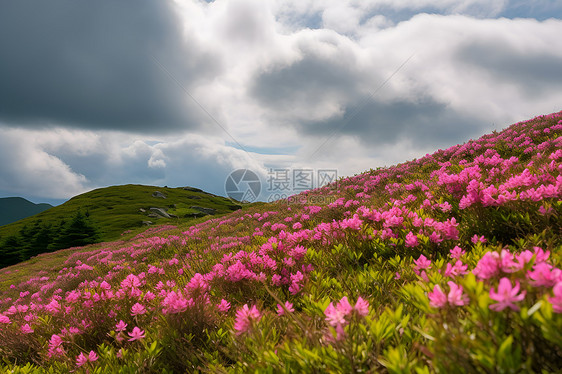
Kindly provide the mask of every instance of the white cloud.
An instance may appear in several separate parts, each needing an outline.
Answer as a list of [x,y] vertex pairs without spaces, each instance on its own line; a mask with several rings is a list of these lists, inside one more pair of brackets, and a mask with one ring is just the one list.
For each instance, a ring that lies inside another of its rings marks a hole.
[[38,134],[33,134],[27,131],[3,129],[0,128],[0,174],[0,190],[18,196],[23,194],[39,197],[46,197],[58,199],[63,198],[68,198],[79,193],[84,192],[87,181],[85,176],[72,170],[58,158],[46,152],[38,146]]

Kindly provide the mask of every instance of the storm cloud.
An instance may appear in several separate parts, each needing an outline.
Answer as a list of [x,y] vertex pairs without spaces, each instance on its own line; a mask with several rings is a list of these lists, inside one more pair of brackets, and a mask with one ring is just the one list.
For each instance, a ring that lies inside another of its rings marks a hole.
[[201,123],[201,115],[178,86],[162,69],[154,59],[167,68],[178,82],[188,88],[213,75],[218,67],[216,60],[194,37],[184,37],[182,24],[168,2],[153,0],[138,2],[104,0],[100,1],[68,0],[3,2],[0,17],[0,121],[13,125],[42,127],[53,125],[93,129],[112,129],[139,132],[159,132],[195,128]]

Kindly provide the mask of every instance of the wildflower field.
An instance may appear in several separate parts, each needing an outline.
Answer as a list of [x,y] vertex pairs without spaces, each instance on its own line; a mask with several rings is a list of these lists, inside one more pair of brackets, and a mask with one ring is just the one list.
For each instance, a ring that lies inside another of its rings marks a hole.
[[279,373],[549,373],[562,371],[562,112],[539,117],[404,164],[370,171],[300,195],[290,200],[257,206],[188,227],[164,226],[150,229],[130,239],[41,255],[32,261],[0,270],[0,371],[14,373],[192,373]]

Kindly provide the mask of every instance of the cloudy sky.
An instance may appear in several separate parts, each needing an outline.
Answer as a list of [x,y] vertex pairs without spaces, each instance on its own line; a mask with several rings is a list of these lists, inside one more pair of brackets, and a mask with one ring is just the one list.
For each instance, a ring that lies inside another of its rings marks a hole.
[[196,187],[225,196],[224,182],[231,171],[246,167],[261,176],[265,193],[271,169],[335,169],[340,177],[412,159],[534,116],[562,110],[562,2],[547,0],[184,0],[172,1],[0,0],[0,197],[22,196],[37,202],[59,202],[94,188],[125,183]]

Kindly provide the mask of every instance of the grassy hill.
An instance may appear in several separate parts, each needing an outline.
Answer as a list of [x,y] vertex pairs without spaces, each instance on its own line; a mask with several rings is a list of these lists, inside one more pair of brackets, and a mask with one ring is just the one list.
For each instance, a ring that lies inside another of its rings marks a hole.
[[11,223],[28,217],[42,212],[53,207],[49,204],[43,203],[39,204],[35,204],[21,197],[10,197],[8,198],[0,198],[0,226],[6,225]]
[[4,358],[3,371],[17,372],[272,373],[556,373],[562,369],[562,112],[529,120],[433,154],[395,166],[368,171],[323,188],[302,193],[295,199],[257,206],[206,221],[153,228],[123,240],[50,253],[0,271],[0,356]]
[[[124,232],[130,230],[136,231],[144,225],[165,224],[172,224],[208,215],[220,215],[240,209],[241,205],[229,199],[213,195],[198,189],[189,187],[181,188],[172,188],[137,185],[124,185],[97,189],[74,197],[63,204],[11,224],[0,227],[0,247],[4,238],[4,244],[7,239],[16,236],[18,240],[15,245],[26,246],[46,224],[54,230],[60,226],[69,223],[78,212],[88,216],[89,221],[97,231],[96,241],[106,241],[119,239]],[[41,253],[47,251],[46,246],[44,250],[38,249]]]

